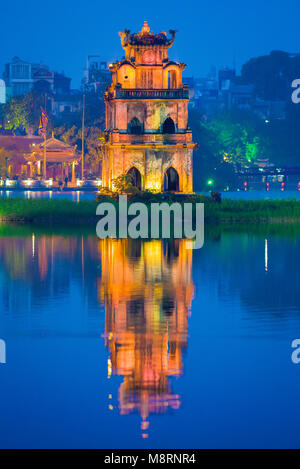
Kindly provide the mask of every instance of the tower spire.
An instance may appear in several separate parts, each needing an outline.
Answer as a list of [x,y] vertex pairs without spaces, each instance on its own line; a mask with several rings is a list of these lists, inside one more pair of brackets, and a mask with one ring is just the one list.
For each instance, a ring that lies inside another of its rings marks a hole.
[[150,28],[147,22],[148,21],[144,21],[144,22],[141,32],[143,34],[148,34],[150,32]]

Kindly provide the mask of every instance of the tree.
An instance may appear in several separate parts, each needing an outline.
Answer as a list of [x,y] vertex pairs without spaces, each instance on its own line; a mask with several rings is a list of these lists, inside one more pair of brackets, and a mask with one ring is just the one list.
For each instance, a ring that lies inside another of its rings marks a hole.
[[133,184],[133,178],[131,174],[124,174],[126,173],[119,175],[117,178],[113,179],[113,187],[116,192],[120,194],[126,194],[130,196],[136,195],[140,192],[138,188]]
[[104,148],[104,141],[105,143],[104,133],[97,127],[92,126],[87,129],[86,136],[86,141],[85,139],[86,144],[87,154],[85,158],[86,163],[89,168],[91,173],[95,174],[99,174],[101,161],[102,163]]
[[227,186],[235,188],[238,184],[238,171],[243,168],[251,166],[257,158],[265,156],[268,150],[268,140],[265,129],[260,120],[251,114],[234,110],[229,112],[224,112],[215,116],[209,121],[203,121],[199,112],[192,110],[190,113],[190,123],[193,133],[193,140],[198,143],[198,151],[194,155],[194,172],[195,190],[208,190],[207,181],[213,182],[220,190]]
[[[94,126],[85,127],[84,139],[85,153],[85,168],[88,168],[91,175],[99,175],[104,148],[104,135],[100,127]],[[64,126],[56,127],[54,131],[55,136],[68,144],[77,146],[79,152],[82,152],[82,128],[75,125],[71,127]]]
[[299,143],[300,121],[300,104],[294,104],[292,103],[287,106],[286,115],[285,119],[270,120],[270,122],[266,125],[265,125],[269,143],[269,152],[270,158],[275,165],[280,166],[290,166],[288,165],[300,166],[300,148]]
[[40,112],[41,106],[44,106],[44,97],[34,92],[30,92],[24,96],[20,96],[11,98],[9,102],[4,105],[3,109],[3,113],[4,117],[5,127],[9,129],[19,129],[24,130],[27,132],[29,128],[33,128],[34,131],[38,128],[40,117]]
[[298,78],[300,75],[300,56],[292,56],[286,52],[280,51],[272,51],[269,55],[252,58],[243,65],[241,72],[241,78],[237,77],[236,81],[241,83],[254,85],[255,93],[261,99],[274,101],[275,100],[286,100],[291,93],[291,84],[294,78]]

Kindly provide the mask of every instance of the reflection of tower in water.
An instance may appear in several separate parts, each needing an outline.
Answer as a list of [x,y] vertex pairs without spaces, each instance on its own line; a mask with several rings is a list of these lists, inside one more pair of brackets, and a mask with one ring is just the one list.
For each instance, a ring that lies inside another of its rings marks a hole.
[[183,373],[182,350],[187,347],[187,335],[188,317],[193,294],[192,271],[192,250],[186,248],[186,240],[177,240],[165,243],[159,240],[146,242],[127,240],[103,240],[99,242],[102,261],[102,274],[99,292],[101,300],[105,302],[105,338],[110,354],[108,374],[123,375],[124,380],[119,389],[119,406],[121,414],[137,412],[142,416],[142,436],[147,438],[148,418],[149,414],[166,412],[168,408],[177,409],[180,405],[180,396],[173,393],[169,377],[179,376]]

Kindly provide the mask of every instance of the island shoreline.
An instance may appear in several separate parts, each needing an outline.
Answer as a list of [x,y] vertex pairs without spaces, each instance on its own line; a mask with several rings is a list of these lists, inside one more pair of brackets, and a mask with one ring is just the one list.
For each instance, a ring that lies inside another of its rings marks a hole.
[[[300,224],[300,202],[294,199],[286,200],[237,200],[227,199],[219,203],[206,196],[199,195],[175,196],[165,197],[161,194],[147,195],[147,198],[129,198],[128,207],[135,202],[142,202],[148,207],[153,203],[178,203],[182,205],[186,203],[204,203],[205,224],[212,225],[235,224]],[[109,202],[113,204],[118,212],[118,197],[113,198],[105,196],[93,201],[84,201],[76,202],[65,199],[61,200],[51,199],[26,199],[20,198],[0,199],[0,223],[14,223],[50,225],[62,224],[71,225],[95,225],[100,218],[96,214],[96,207],[103,202]]]

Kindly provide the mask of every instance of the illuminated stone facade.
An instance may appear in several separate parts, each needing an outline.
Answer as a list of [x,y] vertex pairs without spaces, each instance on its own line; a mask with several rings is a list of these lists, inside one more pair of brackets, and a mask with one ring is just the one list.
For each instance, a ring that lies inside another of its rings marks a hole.
[[109,65],[112,76],[112,82],[105,92],[106,114],[106,142],[103,163],[103,186],[113,189],[113,179],[122,174],[130,172],[136,185],[143,190],[149,189],[158,191],[169,190],[191,193],[193,189],[192,160],[195,145],[192,140],[192,134],[188,127],[188,87],[182,83],[182,73],[186,64],[169,61],[168,50],[175,40],[175,31],[170,31],[170,37],[164,32],[152,34],[146,21],[141,31],[135,35],[126,30],[120,34],[122,46],[125,52],[125,59]]

